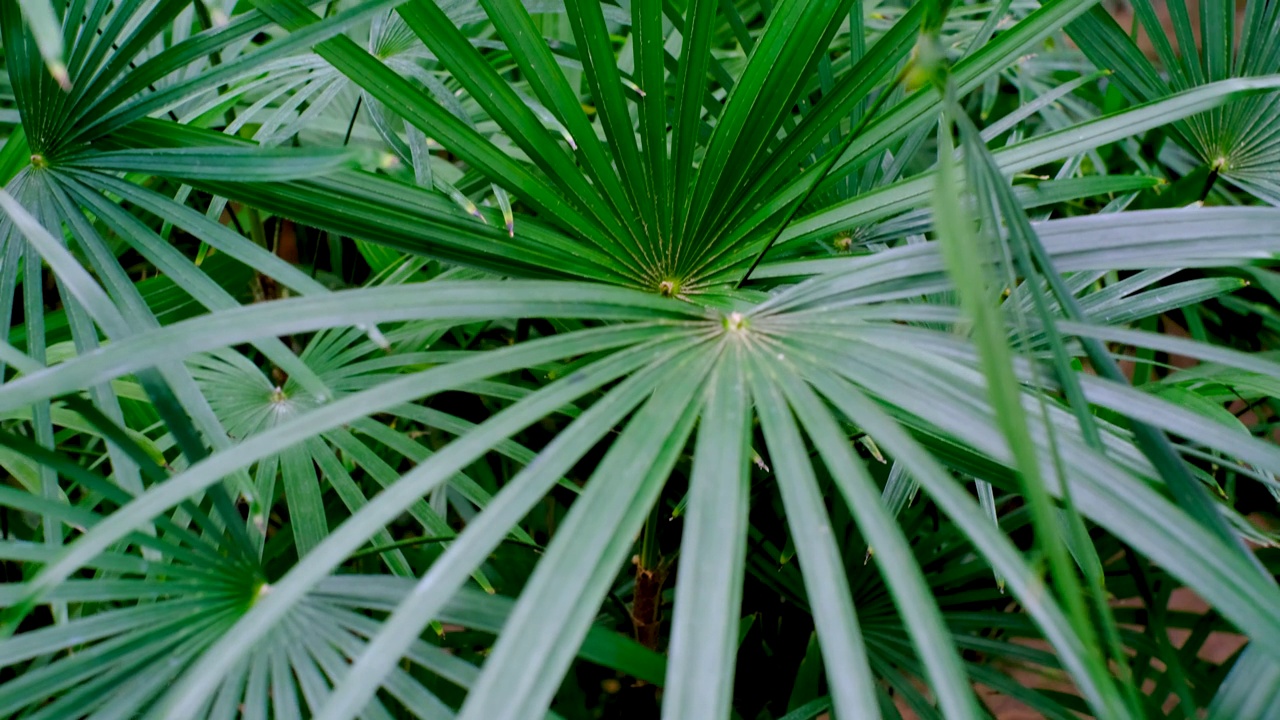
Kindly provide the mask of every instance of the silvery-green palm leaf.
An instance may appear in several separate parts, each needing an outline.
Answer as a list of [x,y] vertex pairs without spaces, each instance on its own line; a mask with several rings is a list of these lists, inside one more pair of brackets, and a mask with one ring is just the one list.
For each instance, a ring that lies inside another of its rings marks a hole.
[[[1279,370],[1272,359],[1126,326],[1239,289],[1237,278],[1175,276],[1176,270],[1268,264],[1280,249],[1274,208],[1221,208],[1100,213],[1027,222],[1071,200],[1141,191],[1152,179],[1085,173],[1080,156],[1143,132],[1274,91],[1277,78],[1221,79],[1100,117],[1039,115],[1022,140],[991,150],[961,103],[1090,7],[1074,0],[1018,9],[1012,25],[934,3],[872,15],[850,1],[565,3],[559,35],[520,2],[481,2],[492,45],[433,0],[339,5],[322,16],[297,0],[267,0],[128,69],[129,62],[186,3],[174,3],[123,5],[141,20],[103,67],[68,53],[69,96],[57,89],[59,54],[4,3],[4,43],[30,153],[4,202],[12,290],[23,257],[26,352],[3,345],[14,376],[0,388],[0,412],[15,419],[3,440],[37,480],[0,496],[26,523],[5,551],[30,572],[7,592],[0,656],[21,676],[68,682],[0,688],[0,706],[48,717],[71,711],[152,717],[256,716],[530,718],[572,707],[556,697],[579,657],[661,686],[664,717],[732,717],[743,597],[763,485],[785,530],[789,599],[811,614],[820,666],[830,707],[841,719],[893,715],[898,694],[926,716],[982,717],[975,683],[1001,683],[1000,672],[965,655],[985,630],[1012,625],[1047,648],[1031,662],[1061,666],[1074,697],[1027,692],[1039,708],[1138,718],[1164,699],[1143,694],[1140,678],[1158,654],[1170,688],[1188,677],[1202,684],[1178,696],[1184,713],[1252,704],[1237,680],[1205,671],[1124,631],[1107,598],[1116,545],[1196,592],[1252,644],[1235,668],[1271,674],[1280,642],[1280,589],[1243,540],[1259,538],[1220,496],[1219,469],[1274,491],[1280,450],[1166,394],[1132,388],[1113,357],[1124,346],[1182,355],[1270,378]],[[211,92],[241,69],[310,49],[377,105],[383,140],[448,151],[463,196],[494,184],[515,199],[511,224],[502,209],[465,207],[422,186],[353,163],[319,133],[298,147],[264,148],[166,110],[189,95],[150,83],[272,24],[282,29],[190,81]],[[308,226],[482,270],[332,291],[191,205],[219,196]],[[952,528],[946,552],[972,552],[953,572],[968,577],[984,566],[1017,604],[1016,618],[956,618],[921,555],[923,538],[897,499],[908,480]],[[240,307],[140,216],[176,226],[295,291],[289,298]],[[385,61],[345,33],[393,7],[466,109],[461,115],[414,72]],[[154,321],[108,239],[117,236],[197,296],[210,312],[171,324]],[[674,570],[669,634],[645,648],[611,630],[609,605],[648,602],[638,580]],[[82,311],[74,356],[54,359],[41,344],[41,263]],[[485,608],[469,585],[501,573],[497,549],[515,540],[536,546],[530,572],[500,589],[516,598],[504,618],[464,616],[456,608]],[[164,425],[163,468],[129,433],[144,432],[111,396],[134,380]],[[203,621],[172,637],[125,615],[154,601],[192,602]],[[471,626],[497,635],[473,664],[440,656],[438,624]],[[661,562],[652,527],[679,502],[682,531],[674,566]],[[404,517],[432,504],[451,533],[399,537]],[[535,508],[560,494],[553,532],[520,537]],[[830,248],[833,234],[881,223],[876,243]],[[460,395],[485,400],[476,418],[446,414],[434,403]],[[75,411],[91,429],[54,435],[53,412]],[[494,468],[491,498],[465,496],[482,463]],[[164,178],[199,190],[177,200],[138,183]],[[423,426],[447,437],[423,453],[402,428]],[[1009,175],[1067,167],[1053,180],[1010,186]],[[858,594],[866,560],[885,590],[877,599]],[[136,678],[90,700],[70,683],[108,687],[128,673]],[[111,463],[76,461],[102,437]],[[950,53],[943,41],[986,36],[978,47]],[[109,628],[93,638],[65,629],[83,621]],[[406,578],[370,578],[377,559]],[[882,487],[877,455],[900,468]],[[474,346],[477,324],[503,341]],[[278,465],[286,499],[274,504]]]
[[[1190,4],[1182,0],[1167,1],[1164,16],[1173,33],[1170,38],[1152,1],[1140,0],[1133,5],[1136,17],[1151,41],[1158,66],[1145,56],[1114,20],[1096,8],[1070,28],[1086,54],[1097,64],[1116,70],[1115,81],[1128,96],[1144,102],[1227,78],[1267,76],[1280,72],[1280,43],[1274,30],[1280,20],[1280,11],[1274,3],[1252,0],[1239,9],[1234,1],[1210,0]],[[1280,123],[1276,96],[1263,96],[1194,116],[1171,126],[1177,140],[1195,158],[1178,169],[1185,174],[1201,167],[1209,173],[1205,194],[1217,176],[1271,205],[1280,204]]]

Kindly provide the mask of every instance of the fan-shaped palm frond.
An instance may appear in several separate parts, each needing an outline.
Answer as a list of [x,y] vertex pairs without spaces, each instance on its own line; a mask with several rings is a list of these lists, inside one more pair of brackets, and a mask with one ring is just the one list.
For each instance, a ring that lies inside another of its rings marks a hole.
[[[1246,3],[1239,23],[1235,4],[1227,2],[1200,2],[1196,18],[1185,0],[1170,0],[1165,6],[1175,36],[1167,37],[1152,1],[1139,0],[1133,4],[1136,16],[1150,39],[1162,68],[1156,69],[1111,17],[1095,8],[1070,28],[1086,54],[1101,66],[1117,70],[1114,79],[1125,93],[1140,100],[1151,100],[1174,92],[1233,77],[1256,77],[1276,74],[1280,69],[1280,44],[1274,30],[1280,22],[1280,11],[1274,3],[1252,0]],[[1219,176],[1268,203],[1280,205],[1280,183],[1275,172],[1280,159],[1280,127],[1276,120],[1279,107],[1274,96],[1264,96],[1188,118],[1172,125],[1175,136],[1208,176],[1204,181],[1205,195]],[[1197,168],[1189,163],[1180,169],[1186,174]]]
[[[996,688],[1051,716],[1153,716],[1175,695],[1182,715],[1269,707],[1240,677],[1272,673],[1280,640],[1274,561],[1244,543],[1273,540],[1232,506],[1237,481],[1277,493],[1280,449],[1222,417],[1233,398],[1271,397],[1280,367],[1271,356],[1152,332],[1141,323],[1240,291],[1242,269],[1280,254],[1280,210],[1258,206],[1118,211],[1158,181],[1144,164],[1131,175],[1102,172],[1106,147],[1169,124],[1193,150],[1245,116],[1257,127],[1280,82],[1263,64],[1230,78],[1220,44],[1207,43],[1205,76],[1155,86],[1139,65],[1120,71],[1139,103],[1096,117],[1072,94],[1098,79],[1074,63],[1025,71],[1040,99],[999,111],[991,98],[1017,62],[1069,23],[1098,42],[1116,38],[1085,1],[896,7],[837,1],[632,3],[387,0],[313,8],[296,0],[254,0],[252,9],[175,1],[42,5],[0,0],[5,64],[22,127],[5,141],[1,281],[7,342],[0,345],[0,462],[17,480],[0,491],[0,508],[20,520],[0,544],[0,557],[24,570],[3,595],[0,709],[27,717],[528,717],[591,714],[565,688],[579,658],[660,687],[663,717],[724,718],[736,712],[743,611],[760,587],[798,609],[803,673],[787,702],[798,716],[892,717],[901,702],[922,716],[983,717],[977,684]],[[381,244],[370,282],[332,291],[269,242],[261,213],[330,235]],[[1227,675],[1167,642],[1168,628],[1237,631],[1250,642]],[[1116,362],[1131,347],[1149,368],[1159,351],[1204,362],[1196,371],[1126,377]],[[1255,193],[1269,156],[1257,145],[1213,170]],[[1060,671],[1069,692],[1023,687],[997,661]],[[1196,591],[1213,609],[1202,621],[1167,609],[1173,584]],[[681,540],[662,551],[660,524],[679,517]],[[962,103],[973,93],[990,124],[979,128]],[[247,298],[244,279],[285,289]],[[190,296],[177,313],[162,313],[172,291]],[[755,702],[750,714],[776,718],[786,710]],[[672,609],[669,638],[657,630],[665,603]],[[1113,597],[1138,598],[1141,610],[1113,608]],[[135,282],[138,264],[167,282]],[[1091,50],[1128,58],[1120,41]]]

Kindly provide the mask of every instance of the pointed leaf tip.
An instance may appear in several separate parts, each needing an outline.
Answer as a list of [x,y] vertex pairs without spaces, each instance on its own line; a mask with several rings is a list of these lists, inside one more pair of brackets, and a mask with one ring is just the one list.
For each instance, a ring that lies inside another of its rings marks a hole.
[[70,91],[72,86],[67,69],[64,63],[58,61],[54,61],[47,64],[49,72],[63,91]]

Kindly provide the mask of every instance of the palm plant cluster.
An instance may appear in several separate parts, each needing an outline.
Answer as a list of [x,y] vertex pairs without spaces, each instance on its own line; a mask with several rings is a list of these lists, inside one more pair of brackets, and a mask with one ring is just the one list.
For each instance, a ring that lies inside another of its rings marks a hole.
[[1280,450],[1274,443],[1280,284],[1280,2],[1133,0],[1138,27],[1124,28],[1092,0],[329,0],[0,0],[0,324],[0,522],[0,716],[20,718],[786,718],[987,718],[1010,701],[1047,718],[1280,718],[1280,557],[1274,550]]

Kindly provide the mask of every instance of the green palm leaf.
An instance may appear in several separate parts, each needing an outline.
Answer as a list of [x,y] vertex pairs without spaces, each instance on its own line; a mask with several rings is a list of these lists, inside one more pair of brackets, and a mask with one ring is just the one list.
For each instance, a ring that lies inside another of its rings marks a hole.
[[[1275,20],[1275,4],[1250,0],[1239,39],[1229,3],[1203,2],[1198,37],[1184,2],[1171,2],[1172,40],[1146,0],[1137,9],[1160,68],[1094,3],[663,2],[371,0],[314,8],[296,0],[22,3],[0,3],[0,172],[1,464],[14,480],[1,488],[0,713],[22,717],[582,718],[651,710],[671,718],[984,717],[985,686],[1050,717],[1266,717],[1275,699],[1249,684],[1272,673],[1280,643],[1273,532],[1251,522],[1280,496],[1274,431],[1277,222],[1274,187],[1278,44],[1260,31]],[[1196,657],[1216,631],[1240,634],[1249,646],[1222,664]],[[1014,668],[1055,675],[1069,690],[1029,686]],[[1205,599],[1206,614],[1170,607],[1175,588]],[[1065,26],[1102,73],[1056,41]]]

